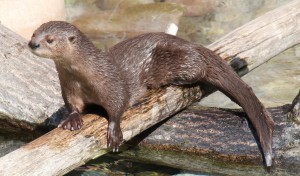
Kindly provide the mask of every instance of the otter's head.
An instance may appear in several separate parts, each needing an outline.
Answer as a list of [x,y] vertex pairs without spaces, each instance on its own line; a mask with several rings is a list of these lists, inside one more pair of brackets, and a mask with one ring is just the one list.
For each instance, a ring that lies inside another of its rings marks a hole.
[[35,30],[29,43],[28,44],[33,53],[39,56],[44,57],[50,58],[54,60],[64,58],[69,58],[69,56],[76,55],[76,50],[78,37],[83,35],[76,27],[66,22],[60,21],[51,21],[41,25],[38,29]]

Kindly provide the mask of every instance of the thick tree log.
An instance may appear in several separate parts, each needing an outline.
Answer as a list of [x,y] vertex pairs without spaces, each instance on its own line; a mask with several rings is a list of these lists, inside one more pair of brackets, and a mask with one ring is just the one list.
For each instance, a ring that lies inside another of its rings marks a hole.
[[226,60],[232,59],[232,57],[237,58],[243,59],[247,64],[248,69],[251,70],[255,68],[265,62],[265,58],[270,58],[285,50],[290,47],[299,43],[300,32],[299,29],[300,21],[299,14],[299,10],[298,10],[300,2],[295,0],[286,5],[278,8],[267,13],[234,30],[224,37],[208,46],[212,50]]
[[[56,129],[19,149],[1,158],[0,159],[0,173],[3,175],[61,175],[71,170],[89,160],[107,152],[100,148],[105,148],[106,144],[106,130],[107,124],[105,119],[90,115],[84,119],[85,126],[82,130],[70,132]],[[251,28],[247,25],[238,29],[243,32],[234,31],[235,35],[229,34],[219,41],[226,41],[225,43],[217,42],[209,46],[228,60],[229,62],[234,59],[232,63],[237,70],[242,70],[241,74],[259,65],[250,58],[255,58],[260,64],[268,60],[272,56],[300,41],[300,13],[298,9],[300,8],[300,2],[296,0],[285,6],[279,8],[251,22]],[[122,129],[124,134],[124,138],[128,140],[142,131],[175,113],[186,107],[195,101],[201,99],[207,89],[197,87],[186,89],[175,87],[170,87],[165,90],[150,93],[142,103],[132,108],[125,113],[122,122]],[[284,45],[285,48],[273,48],[277,42],[279,46]],[[250,43],[246,36],[253,36]],[[231,52],[230,48],[235,48],[235,52]],[[260,31],[262,37],[257,37]],[[280,31],[280,33],[270,32],[271,31]],[[270,18],[275,20],[270,22]],[[247,50],[251,50],[245,55]],[[285,44],[281,43],[285,40]]]
[[35,129],[37,125],[42,123],[63,105],[63,101],[61,98],[60,88],[55,67],[52,61],[34,56],[27,48],[27,41],[0,24],[0,85],[1,89],[0,94],[0,124],[1,122],[0,131],[8,131],[24,133],[24,130],[31,130]]
[[[263,168],[261,154],[257,147],[257,142],[253,133],[254,130],[251,124],[246,119],[246,114],[240,110],[233,110],[213,108],[201,108],[198,106],[194,106],[174,116],[163,123],[156,125],[156,128],[149,129],[137,136],[129,142],[135,145],[138,144],[140,149],[133,155],[137,158],[146,159],[153,162],[163,163],[169,166],[201,171],[202,167],[198,167],[195,165],[188,165],[193,161],[180,162],[175,165],[171,160],[176,156],[170,156],[164,161],[159,160],[160,157],[156,158],[148,154],[148,155],[142,150],[157,150],[161,151],[165,150],[180,153],[199,155],[219,162],[247,164],[259,168]],[[287,118],[287,113],[292,105],[283,105],[285,106],[268,109],[274,118],[275,123],[274,140],[274,168],[278,168],[285,169],[286,172],[299,173],[300,169],[292,167],[300,164],[300,159],[299,134],[300,136],[299,126],[294,124],[291,120]],[[124,152],[123,156],[130,156],[130,152]],[[286,169],[288,168],[293,168],[293,170]]]
[[[264,168],[260,152],[257,148],[257,142],[253,133],[253,127],[246,119],[246,114],[241,110],[210,108],[195,106],[190,106],[189,108],[167,120],[160,123],[138,135],[134,139],[129,142],[130,146],[138,146],[138,149],[130,150],[121,153],[120,155],[126,158],[138,159],[185,170],[205,172],[214,174],[237,175],[265,175],[269,173]],[[300,165],[299,155],[300,151],[299,142],[299,134],[300,136],[299,126],[294,124],[291,120],[287,118],[287,113],[292,105],[283,105],[285,106],[268,109],[274,118],[275,124],[274,147],[274,165],[271,170],[271,175],[298,175],[300,171],[300,167],[294,167]]]

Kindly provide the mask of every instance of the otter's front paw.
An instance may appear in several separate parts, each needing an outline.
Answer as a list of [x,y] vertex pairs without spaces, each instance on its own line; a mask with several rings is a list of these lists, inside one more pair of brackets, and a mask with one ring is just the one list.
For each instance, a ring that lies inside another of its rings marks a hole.
[[62,121],[59,125],[58,127],[62,127],[60,128],[71,130],[71,131],[80,129],[83,125],[83,121],[80,114],[76,112],[74,112],[70,114],[69,115],[66,120]]
[[108,126],[107,137],[107,146],[108,148],[112,148],[113,152],[117,152],[119,151],[119,147],[123,141],[123,137],[121,129],[119,125],[118,125],[114,122],[110,122]]

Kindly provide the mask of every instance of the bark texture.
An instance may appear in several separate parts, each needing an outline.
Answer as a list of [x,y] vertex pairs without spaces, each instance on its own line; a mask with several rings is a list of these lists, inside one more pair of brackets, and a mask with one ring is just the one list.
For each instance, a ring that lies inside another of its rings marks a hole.
[[274,157],[273,166],[268,172],[264,167],[260,151],[258,148],[257,141],[253,127],[248,121],[244,112],[240,110],[209,108],[195,106],[191,106],[186,110],[160,123],[138,135],[134,139],[129,142],[130,146],[138,147],[138,149],[131,150],[127,150],[119,155],[126,158],[139,159],[142,161],[152,162],[184,170],[188,170],[204,172],[211,174],[240,175],[246,174],[247,175],[298,175],[300,171],[299,165],[300,151],[300,137],[299,126],[286,116],[292,105],[285,105],[280,107],[268,108],[274,118],[275,124],[274,138],[273,141]]
[[[212,159],[216,159],[220,161],[243,163],[262,164],[261,152],[258,148],[256,136],[252,124],[248,122],[246,114],[240,110],[235,110],[212,108],[202,108],[194,106],[174,116],[163,123],[156,125],[156,128],[152,128],[135,137],[131,142],[135,144],[138,143],[140,147],[145,147],[154,149],[179,151],[183,153],[192,153],[205,156]],[[297,147],[300,141],[299,134],[299,126],[294,123],[287,117],[287,113],[292,105],[285,105],[285,106],[268,109],[274,118],[276,126],[275,127],[273,143],[275,165],[283,165],[289,162],[294,165],[300,164],[300,160],[296,159],[299,155],[291,156],[290,151],[300,151]]]
[[37,57],[32,54],[27,47],[27,41],[0,24],[0,88],[1,86],[0,95],[0,124],[1,122],[0,131],[22,132],[22,130],[33,130],[38,125],[43,123],[47,117],[51,117],[53,113],[57,111],[63,104],[60,93],[60,88],[54,64],[49,60]]

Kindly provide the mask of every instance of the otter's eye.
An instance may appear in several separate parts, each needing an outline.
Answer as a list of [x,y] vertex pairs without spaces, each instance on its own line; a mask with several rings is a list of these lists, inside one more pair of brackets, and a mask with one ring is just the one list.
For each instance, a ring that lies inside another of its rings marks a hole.
[[47,38],[46,42],[49,44],[53,43],[54,40],[51,38]]
[[76,38],[75,36],[71,36],[67,39],[72,43],[74,43]]
[[45,38],[47,43],[49,44],[53,43],[54,39],[55,38],[49,35],[48,34]]

